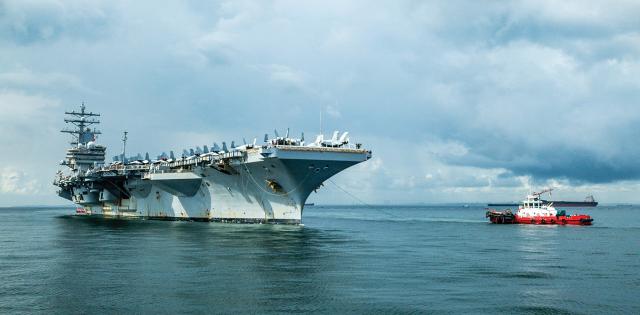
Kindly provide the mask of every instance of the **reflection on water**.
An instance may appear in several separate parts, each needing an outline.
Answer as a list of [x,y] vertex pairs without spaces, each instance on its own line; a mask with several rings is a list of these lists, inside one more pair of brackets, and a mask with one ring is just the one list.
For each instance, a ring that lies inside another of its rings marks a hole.
[[[111,310],[110,299],[102,305],[95,305],[100,299],[86,300],[85,295],[96,282],[106,281],[104,292],[94,292],[99,295],[106,293],[113,299],[126,301],[133,292],[144,291],[146,295],[137,297],[138,303],[124,307],[131,311],[151,311],[144,306],[158,299],[170,300],[167,310],[182,311],[200,305],[205,308],[195,310],[206,311],[206,306],[241,310],[247,305],[264,305],[277,311],[285,311],[291,308],[302,309],[306,306],[292,303],[303,295],[317,303],[329,303],[334,293],[323,272],[335,268],[330,247],[346,243],[348,239],[336,232],[301,226],[271,225],[246,225],[188,222],[169,222],[126,220],[105,220],[90,218],[62,217],[57,220],[55,246],[63,251],[65,258],[53,266],[59,276],[50,285],[60,292],[72,292],[71,296],[62,295],[52,301],[57,307],[64,308],[71,297],[81,309]],[[145,296],[154,297],[145,302]]]
[[[515,251],[519,257],[515,265],[514,271],[505,273],[505,278],[519,278],[531,284],[527,286],[522,286],[514,293],[514,297],[521,308],[520,311],[549,311],[555,313],[560,313],[564,310],[555,307],[562,304],[563,296],[557,287],[535,285],[537,284],[547,282],[554,278],[558,277],[558,271],[554,270],[552,266],[558,264],[560,254],[558,250],[559,237],[558,228],[565,228],[564,226],[550,225],[543,226],[531,225],[520,225],[516,227],[517,237],[515,243]],[[556,301],[551,309],[544,304],[550,301]],[[540,301],[545,301],[541,306]]]
[[237,313],[321,312],[326,313],[608,313],[617,312],[638,313],[640,305],[633,297],[640,282],[637,239],[640,221],[629,212],[637,209],[613,209],[620,221],[602,221],[593,227],[522,226],[486,224],[483,207],[386,207],[382,208],[350,207],[312,207],[305,211],[305,226],[221,224],[217,223],[110,220],[64,216],[73,209],[0,209],[0,313]]

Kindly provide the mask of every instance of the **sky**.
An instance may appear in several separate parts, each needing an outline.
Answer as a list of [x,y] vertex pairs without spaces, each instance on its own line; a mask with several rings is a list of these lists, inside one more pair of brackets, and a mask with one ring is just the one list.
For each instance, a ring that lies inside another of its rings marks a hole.
[[[154,155],[217,142],[258,138],[289,127],[294,135],[304,132],[309,140],[321,131],[350,131],[351,139],[374,151],[372,159],[338,174],[332,182],[369,204],[516,201],[532,190],[554,187],[554,199],[582,199],[591,193],[600,202],[640,203],[640,1],[327,1],[110,1],[0,0],[0,206],[68,204],[56,195],[52,180],[70,140],[62,132],[64,111],[77,109],[83,101],[89,110],[102,113],[98,143],[108,146],[108,157],[120,153],[122,132],[129,131],[128,152]],[[309,200],[318,203],[359,203],[330,182]]]

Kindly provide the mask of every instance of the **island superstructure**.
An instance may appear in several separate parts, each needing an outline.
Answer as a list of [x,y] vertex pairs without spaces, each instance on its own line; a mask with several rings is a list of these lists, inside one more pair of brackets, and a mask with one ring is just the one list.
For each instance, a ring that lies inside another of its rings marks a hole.
[[123,138],[122,154],[114,157],[114,162],[105,163],[106,147],[97,143],[96,136],[101,132],[91,126],[99,124],[99,114],[87,111],[83,103],[79,111],[64,112],[69,117],[64,121],[75,128],[61,130],[74,136],[70,148],[61,164],[69,167],[70,173],[58,172],[53,184],[59,187],[58,195],[78,204],[77,214],[82,215],[125,218],[213,221],[247,223],[276,223],[297,224],[301,222],[304,205],[310,193],[319,188],[327,179],[349,167],[371,158],[371,151],[363,148],[361,144],[352,144],[347,133],[334,132],[330,140],[319,134],[312,143],[304,143],[304,133],[300,139],[289,137],[289,131],[281,138],[276,131],[273,139],[265,135],[263,144],[250,143],[237,146],[232,142],[229,148],[224,141],[221,147],[214,143],[210,149],[206,146],[183,151],[182,156],[177,158],[172,150],[169,155],[163,153],[152,161],[148,154],[126,158],[126,132]]

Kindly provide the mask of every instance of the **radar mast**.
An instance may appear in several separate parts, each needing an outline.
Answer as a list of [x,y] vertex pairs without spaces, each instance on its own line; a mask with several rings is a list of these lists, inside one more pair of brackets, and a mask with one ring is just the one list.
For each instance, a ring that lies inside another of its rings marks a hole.
[[83,101],[79,112],[73,111],[68,111],[64,113],[70,117],[64,119],[65,123],[74,125],[76,129],[65,128],[60,132],[72,134],[73,140],[70,144],[75,146],[84,145],[91,141],[95,141],[97,134],[102,134],[99,130],[90,128],[91,125],[99,124],[101,122],[93,117],[99,117],[101,114],[86,111],[86,108]]

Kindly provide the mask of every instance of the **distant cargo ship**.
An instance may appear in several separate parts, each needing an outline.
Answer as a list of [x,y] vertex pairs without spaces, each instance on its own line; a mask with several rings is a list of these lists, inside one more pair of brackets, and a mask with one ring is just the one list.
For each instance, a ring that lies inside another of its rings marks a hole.
[[[549,205],[553,204],[554,207],[562,208],[563,207],[597,207],[598,203],[591,194],[585,198],[585,201],[560,201],[540,200],[545,205]],[[488,206],[491,207],[512,207],[519,206],[519,203],[489,203]]]

